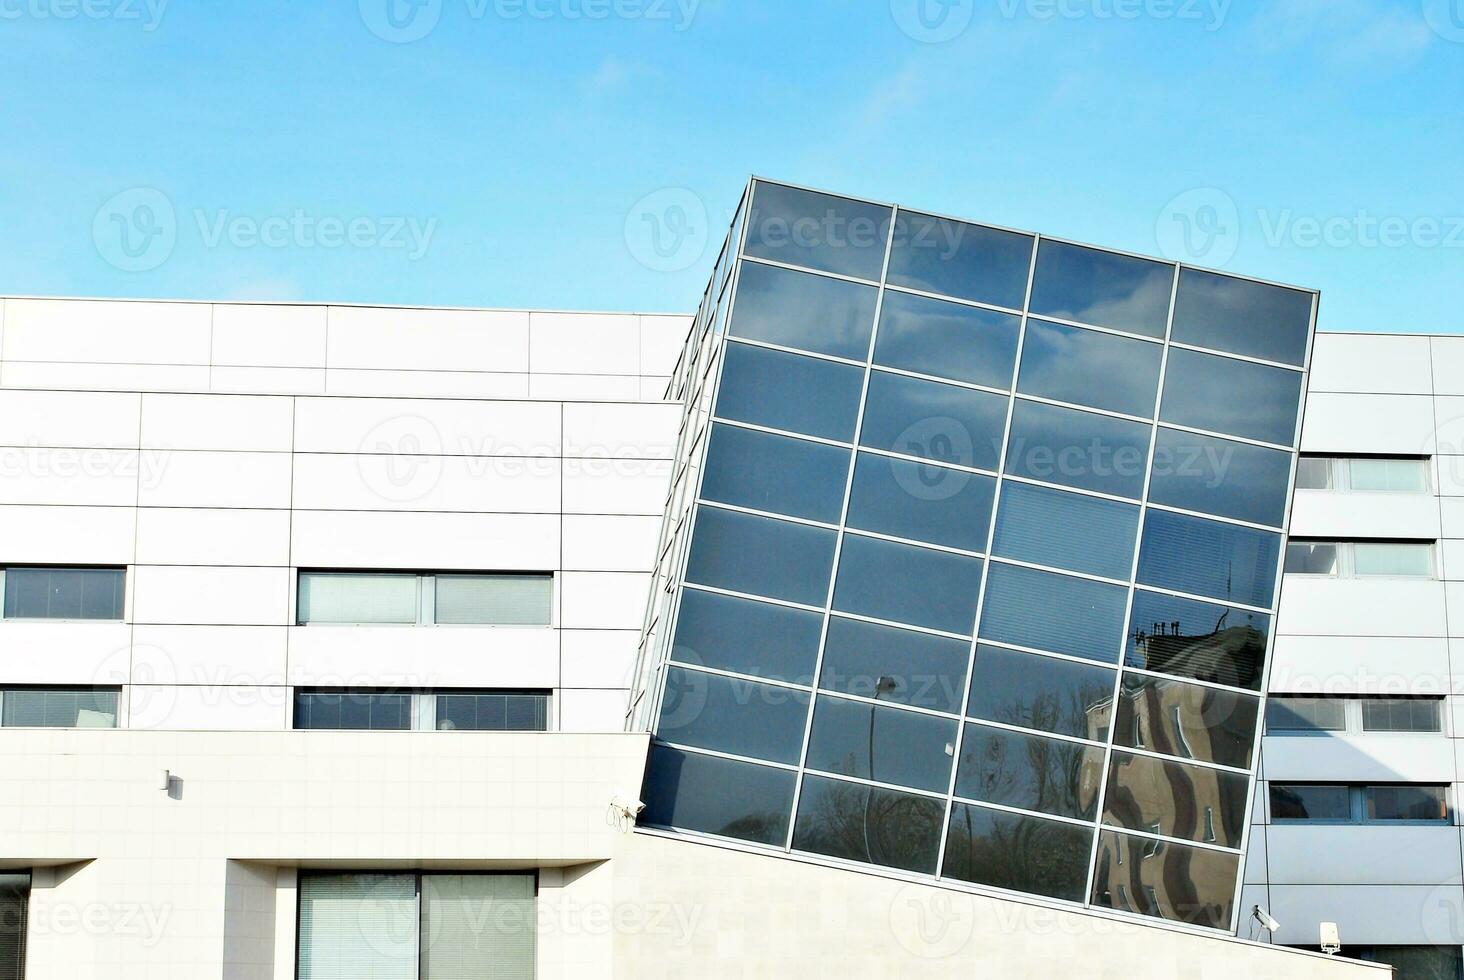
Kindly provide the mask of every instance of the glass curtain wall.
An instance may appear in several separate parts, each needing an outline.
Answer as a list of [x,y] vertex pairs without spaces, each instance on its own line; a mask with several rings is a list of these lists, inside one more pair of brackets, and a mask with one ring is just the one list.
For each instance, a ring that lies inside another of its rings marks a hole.
[[752,842],[782,850],[1222,929],[1231,928],[1317,294],[756,180],[732,230],[675,385],[688,404],[632,722],[654,731],[641,825]]

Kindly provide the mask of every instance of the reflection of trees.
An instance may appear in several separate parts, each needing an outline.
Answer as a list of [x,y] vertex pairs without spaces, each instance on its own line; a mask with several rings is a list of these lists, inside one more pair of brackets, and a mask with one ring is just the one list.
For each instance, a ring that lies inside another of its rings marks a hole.
[[1101,750],[1079,743],[986,729],[974,738],[968,737],[962,761],[961,795],[1066,816],[1091,817],[1095,809],[1101,763]]
[[916,871],[934,871],[943,807],[938,801],[876,788],[806,776],[795,841],[797,848],[857,861]]
[[1012,815],[957,804],[947,845],[945,875],[1014,890],[1076,900],[1083,898],[1092,829]]
[[1235,855],[1138,838],[1105,833],[1100,843],[1092,897],[1097,904],[1214,928],[1229,928],[1238,859]]
[[740,816],[728,822],[719,829],[710,832],[718,835],[756,842],[771,844],[784,845],[787,826],[787,814],[779,812],[765,811]]

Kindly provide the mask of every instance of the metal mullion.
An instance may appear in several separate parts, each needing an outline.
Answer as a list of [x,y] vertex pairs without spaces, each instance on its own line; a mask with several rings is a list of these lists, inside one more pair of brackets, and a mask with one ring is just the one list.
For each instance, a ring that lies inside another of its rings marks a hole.
[[1015,559],[1003,556],[992,556],[990,560],[999,564],[1039,571],[1098,583],[1122,587],[1130,584],[1122,580],[1050,566],[1019,559]]
[[[1274,607],[1270,609],[1236,601],[1204,596],[1146,583],[1136,583],[1135,586],[1138,591],[1143,591],[1201,602],[1212,605],[1234,608],[1266,615],[1274,618]],[[1317,575],[1316,578],[1332,578],[1336,576]]]
[[818,444],[847,449],[854,448],[852,443],[848,443],[822,437],[810,435],[759,424],[719,417],[712,417],[708,420],[714,424],[727,426],[797,439]]
[[710,499],[699,496],[695,502],[699,505],[704,505],[713,509],[724,510],[772,520],[782,521],[827,530],[837,530],[837,525],[806,518],[753,508]]
[[[1164,339],[1117,328],[1104,326],[1067,319],[1055,315],[1045,314],[1032,314],[1033,318],[1059,325],[1106,334],[1125,339],[1136,340],[1155,345],[1163,345]],[[1080,246],[1087,248],[1096,248],[1096,246]],[[1056,239],[1045,239],[1055,241]]]
[[653,744],[692,754],[700,755],[794,772],[798,769],[790,764],[691,745],[668,740],[657,735],[653,737]]
[[1094,825],[1092,820],[1042,812],[989,801],[983,801],[957,795],[953,799],[956,803],[980,809],[985,809],[1058,822],[1081,827],[1091,830]]
[[[851,453],[847,470],[838,531],[836,537],[817,653],[813,671],[813,683],[816,691],[821,674],[830,622],[833,614],[833,605],[858,453]],[[861,437],[870,384],[874,351],[877,341],[884,296],[884,281],[887,276],[899,207],[891,206],[886,244],[867,349],[867,354],[852,441],[856,447]],[[811,697],[804,728],[798,768],[799,773],[795,784],[784,847],[784,853],[791,853],[808,752],[817,697]]]
[[759,685],[808,693],[812,692],[812,685],[744,673],[705,665],[678,661],[673,659],[666,662],[666,666],[703,674]]
[[1099,779],[1095,810],[1096,831],[1092,839],[1083,900],[1085,907],[1092,907],[1092,893],[1096,875],[1096,864],[1104,823],[1104,810],[1116,735],[1119,702],[1122,692],[1127,647],[1150,490],[1153,478],[1154,456],[1159,431],[1158,420],[1161,409],[1170,348],[1169,341],[1172,330],[1181,268],[1176,264],[1173,268],[1173,274],[1157,383],[1147,458],[1131,565],[1119,648],[1118,667],[1114,678],[1106,743]]
[[1151,501],[1148,506],[1152,509],[1216,522],[1274,534],[1280,533],[1280,526],[1268,525],[1222,515],[1182,508]]
[[1205,347],[1181,341],[1172,341],[1171,345],[1176,348],[1204,354],[1209,354],[1229,359],[1277,368],[1299,373],[1303,370],[1299,365],[1248,355]]
[[873,697],[830,689],[819,688],[818,692],[832,699],[854,702],[939,718],[945,720],[960,722],[961,718],[953,713],[902,702],[884,701]]
[[760,596],[694,582],[681,582],[681,587],[691,590],[769,604],[808,612],[817,613],[822,610],[816,607],[787,600]]
[[1022,726],[978,717],[963,718],[964,723],[1030,735],[1041,738],[1067,742],[1092,747],[1102,748],[1105,743],[1094,740],[1072,735],[1030,728]]
[[880,789],[935,800],[944,800],[945,796],[940,792],[884,782],[816,769],[805,769],[806,774],[854,785]]
[[971,636],[893,621],[845,611],[831,609],[830,614],[842,619],[847,619],[870,624],[890,627],[928,635],[963,641],[969,641]]
[[[1022,315],[1021,310],[981,301],[934,292],[896,283],[887,283],[888,288],[896,292],[948,302],[959,305],[1003,313],[1018,317]],[[973,222],[960,222],[964,224],[970,224]]]
[[[1160,761],[1171,762],[1240,775],[1249,775],[1249,770],[1243,768],[1225,765],[1195,758],[1185,758],[1159,752],[1146,748],[1141,748],[1115,744],[1113,747],[1115,751],[1154,759]],[[1257,740],[1261,737],[1258,733]]]
[[[865,367],[859,361],[844,357],[740,336],[730,333],[730,323],[727,334],[728,341],[751,347],[768,350],[856,367]],[[743,261],[754,261],[748,258]]]
[[1187,433],[1208,436],[1237,443],[1286,452],[1296,453],[1295,447],[1228,433],[1205,429],[1168,420],[1160,419],[1159,423],[1162,427]]
[[855,536],[884,541],[972,558],[985,558],[984,553],[920,540],[902,537],[855,527],[846,527],[847,532]]
[[1138,501],[1134,498],[1073,486],[1045,481],[1027,476],[1015,474],[1007,474],[1004,480],[1012,482],[1100,499],[1137,507]]
[[1075,664],[1111,670],[1117,669],[1119,665],[1112,662],[1104,662],[1069,654],[1058,653],[1037,648],[1024,646],[1005,641],[986,638],[981,638],[980,644],[995,647],[1017,652],[1059,660]]
[[[861,285],[879,288],[881,283],[862,278],[806,266],[802,266],[784,261],[744,253],[743,260],[761,265],[818,276]],[[893,231],[893,220],[890,227]]]
[[[989,557],[983,566],[983,572],[973,615],[973,622],[959,714],[962,720],[957,727],[936,858],[935,878],[942,879],[954,798],[969,707],[972,678],[979,641],[981,616],[992,572],[992,564]],[[1016,403],[1015,391],[1017,386],[1030,308],[1037,258],[1042,239],[1040,235],[1032,235],[1031,254],[1015,353],[1013,360],[1011,390],[1013,394],[1009,397],[998,458],[998,471],[994,488],[985,551],[990,555],[994,542],[1007,454]]]
[[871,369],[880,373],[915,379],[993,394],[1008,399],[1012,394],[1011,390],[1005,390],[988,385],[906,369],[884,364],[871,364]]
[[1159,834],[1148,831],[1134,829],[1112,825],[1100,824],[1100,829],[1117,834],[1141,838],[1188,847],[1213,851],[1240,857],[1243,865],[1244,853],[1240,850],[1206,842],[1202,842]]
[[998,475],[996,471],[924,457],[914,456],[887,449],[865,446],[856,447],[859,453],[881,456],[900,461],[932,466],[943,469],[948,469],[994,479]]
[[1149,676],[1164,680],[1169,680],[1254,697],[1260,696],[1258,691],[1175,674],[1170,674],[1143,668],[1126,665],[1123,669],[1127,672]]
[[1144,425],[1149,425],[1153,423],[1154,419],[1078,403],[1064,401],[1031,393],[1017,392],[1015,396],[1023,401],[1078,411],[1094,415],[1128,421]]

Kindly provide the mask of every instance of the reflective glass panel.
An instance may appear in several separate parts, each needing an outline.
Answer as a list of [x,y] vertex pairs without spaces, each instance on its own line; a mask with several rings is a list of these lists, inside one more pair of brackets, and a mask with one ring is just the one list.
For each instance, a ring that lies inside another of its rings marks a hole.
[[1152,430],[1150,425],[1018,399],[1014,405],[1011,431],[1006,457],[1006,472],[1032,479],[1138,499],[1142,494]]
[[1293,445],[1300,402],[1302,373],[1183,349],[1171,349],[1167,364],[1159,419],[1177,424],[1287,446]]
[[1134,830],[1143,830],[1166,836],[1238,848],[1242,839],[1249,788],[1248,775],[1121,752],[1113,753],[1104,803],[1104,823]]
[[1156,338],[1164,337],[1175,268],[1168,264],[1044,239],[1039,245],[1030,306],[1031,313],[1132,332]]
[[857,459],[847,518],[849,527],[978,552],[986,550],[995,478],[930,464],[906,461],[869,453],[861,453]]
[[1277,527],[1284,525],[1291,459],[1291,453],[1162,427],[1158,431],[1149,496],[1150,502]]
[[441,731],[547,731],[549,695],[544,693],[517,693],[461,692],[435,695],[435,729]]
[[956,733],[956,721],[910,710],[822,696],[816,702],[806,761],[807,768],[944,794],[948,788]]
[[553,599],[553,576],[549,574],[446,574],[433,575],[433,622],[446,625],[522,625],[549,626],[552,621]]
[[1384,963],[1394,967],[1396,980],[1460,980],[1464,975],[1464,953],[1456,946],[1408,945],[1377,945],[1366,948],[1348,945],[1347,954],[1368,962]]
[[1095,814],[1104,753],[1103,747],[1044,737],[967,723],[963,737],[956,783],[956,796],[1075,818],[1091,819]]
[[1122,681],[1114,729],[1116,745],[1248,770],[1250,766],[1258,719],[1258,698],[1248,695],[1165,679],[1127,673]]
[[1081,903],[1086,882],[1093,830],[1088,827],[958,803],[952,809],[942,873],[945,877]]
[[1355,491],[1412,492],[1426,492],[1429,488],[1428,460],[1419,459],[1399,459],[1360,458],[1347,461],[1349,476],[1349,488]]
[[897,216],[887,279],[892,284],[1017,309],[1023,306],[1030,266],[1033,236],[901,210]]
[[3,617],[10,619],[106,620],[122,621],[125,570],[118,569],[11,567],[4,570],[4,594]]
[[1299,574],[1333,576],[1339,574],[1339,545],[1334,542],[1323,542],[1289,540],[1286,546],[1284,572],[1290,574]]
[[705,499],[829,523],[839,522],[848,468],[850,450],[727,425],[713,425],[704,471],[701,495]]
[[703,506],[698,509],[686,574],[689,582],[811,605],[824,606],[837,533],[831,530]]
[[419,577],[410,573],[302,572],[298,580],[298,623],[303,624],[416,624],[419,613]]
[[977,649],[967,712],[970,716],[1011,725],[1104,741],[1116,677],[1114,670],[982,644]]
[[879,364],[919,373],[1006,389],[1011,386],[1020,322],[1019,316],[893,291],[886,291],[882,305],[874,361]]
[[744,246],[744,254],[870,280],[880,279],[889,235],[891,208],[758,180],[755,186]]
[[1347,727],[1344,701],[1337,699],[1273,696],[1268,699],[1266,707],[1266,727],[1268,733],[1283,732],[1312,732],[1345,731]]
[[936,799],[811,775],[804,776],[793,840],[794,849],[849,860],[929,874],[935,871],[945,804]]
[[1132,912],[1208,928],[1229,929],[1233,915],[1234,892],[1239,869],[1239,855],[1106,831],[1100,837],[1091,902],[1096,906]]
[[1353,546],[1353,562],[1355,574],[1361,576],[1379,576],[1429,578],[1433,576],[1433,544],[1416,542],[1355,542]]
[[993,554],[1028,562],[1113,578],[1129,578],[1138,527],[1139,507],[1109,500],[1009,481],[1003,487],[993,546]]
[[996,469],[1007,410],[1007,399],[1000,395],[875,371],[871,375],[860,441],[863,445],[947,463],[992,470]]
[[1184,267],[1181,271],[1176,297],[1172,339],[1179,342],[1301,366],[1305,360],[1313,297],[1311,293]]
[[1447,787],[1440,785],[1398,785],[1365,786],[1363,790],[1363,807],[1364,819],[1370,821],[1416,821],[1443,822],[1449,819],[1447,800]]
[[715,410],[718,417],[840,441],[852,441],[863,380],[863,369],[848,365],[730,342],[725,349],[725,361]]
[[1329,458],[1301,456],[1298,460],[1295,485],[1297,489],[1314,489],[1325,490],[1334,488],[1333,468],[1334,460]]
[[1138,570],[1139,583],[1212,598],[1266,608],[1272,605],[1280,544],[1279,534],[1151,509],[1146,513]]
[[810,683],[816,660],[823,618],[817,613],[686,588],[682,595],[672,656],[676,661],[797,683]]
[[833,603],[836,610],[874,618],[967,635],[971,633],[983,564],[982,560],[855,535],[844,536]]
[[809,698],[806,692],[674,667],[668,669],[657,734],[668,742],[759,759],[796,765],[801,752]]
[[1137,589],[1134,594],[1125,661],[1128,665],[1153,671],[1254,690],[1260,689],[1270,627],[1270,617],[1260,613]]
[[795,772],[681,751],[658,745],[651,750],[642,792],[646,807],[639,820],[646,825],[670,827],[782,847],[786,838],[796,780]]
[[878,290],[871,286],[750,262],[743,262],[729,332],[733,336],[861,361],[867,360]]
[[1120,413],[1152,418],[1155,413],[1162,345],[1029,318],[1023,343],[1018,390],[1024,393]]
[[1441,714],[1442,700],[1433,698],[1372,698],[1361,701],[1362,722],[1363,730],[1370,732],[1441,732]]
[[411,728],[411,694],[403,694],[349,691],[317,692],[297,691],[295,695],[294,725],[295,729],[333,730],[407,730]]
[[1295,820],[1306,820],[1336,822],[1349,822],[1352,818],[1349,787],[1340,785],[1284,784],[1271,782],[1269,786],[1271,817],[1274,821]]
[[1116,663],[1122,646],[1122,634],[1127,588],[1015,566],[993,563],[984,602],[980,633],[983,638],[1093,660]]
[[958,712],[969,653],[969,642],[843,618],[837,616],[830,619],[821,670],[820,686],[825,689],[953,713]]

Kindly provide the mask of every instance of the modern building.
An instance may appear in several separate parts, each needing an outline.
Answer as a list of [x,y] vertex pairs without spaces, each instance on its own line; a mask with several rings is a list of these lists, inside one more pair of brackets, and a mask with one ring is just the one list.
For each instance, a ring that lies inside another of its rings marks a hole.
[[[1464,418],[1462,338],[1312,334],[1315,294],[1009,231],[757,182],[696,316],[13,298],[0,299],[0,978],[325,978],[891,976],[1386,977],[1373,958],[1409,977],[1455,976],[1464,934],[1464,852],[1457,815],[1447,581],[1456,418]],[[1322,921],[1339,923],[1343,957],[1315,953]],[[1250,915],[1259,904],[1281,922],[1272,934]]]

